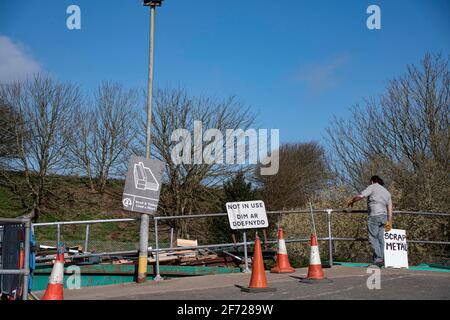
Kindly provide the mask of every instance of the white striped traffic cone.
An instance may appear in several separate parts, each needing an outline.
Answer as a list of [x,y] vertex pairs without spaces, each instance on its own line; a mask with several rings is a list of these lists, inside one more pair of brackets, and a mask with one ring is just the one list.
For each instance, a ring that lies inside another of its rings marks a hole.
[[322,267],[321,262],[318,243],[315,235],[311,235],[311,243],[310,262],[308,270],[307,278],[301,280],[302,282],[309,283],[326,282],[330,283],[333,282],[325,277]]
[[286,246],[285,242],[283,229],[280,226],[278,234],[278,248],[276,262],[276,266],[269,271],[272,273],[291,273],[295,272],[295,269],[291,267],[288,257]]
[[310,264],[308,270],[308,278],[311,279],[321,280],[325,278],[321,263],[319,249],[315,235],[312,235],[311,239],[311,243]]
[[56,261],[55,262],[50,276],[48,286],[46,291],[41,300],[64,300],[63,293],[64,268],[64,245],[60,245],[58,249]]

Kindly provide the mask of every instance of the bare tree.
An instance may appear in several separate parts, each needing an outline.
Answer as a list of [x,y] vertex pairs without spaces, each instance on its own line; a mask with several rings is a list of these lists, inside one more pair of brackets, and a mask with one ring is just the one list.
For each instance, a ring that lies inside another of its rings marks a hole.
[[[226,129],[239,129],[246,130],[254,123],[255,117],[250,111],[248,107],[237,101],[235,97],[231,97],[223,101],[219,101],[202,97],[191,97],[182,89],[175,89],[171,90],[158,90],[155,99],[152,130],[152,156],[167,163],[164,175],[165,184],[160,201],[160,209],[164,215],[182,215],[189,214],[196,210],[201,209],[200,205],[204,203],[207,198],[210,203],[214,201],[217,193],[210,191],[215,187],[219,185],[237,169],[238,165],[203,161],[195,162],[196,149],[194,145],[198,142],[203,151],[212,143],[219,142],[219,140],[207,141],[201,136],[196,138],[195,121],[200,121],[204,131],[214,128],[225,134]],[[185,148],[182,155],[187,160],[182,163],[174,162],[172,155],[174,148],[179,147],[181,142]],[[178,129],[183,129],[190,133],[191,138],[182,142],[173,139],[173,134]],[[186,221],[182,221],[172,227],[179,227],[180,234],[186,237],[188,225]],[[227,149],[226,138],[218,148],[225,154]]]
[[449,58],[445,58],[441,55],[426,54],[419,67],[411,64],[404,75],[389,81],[385,93],[378,98],[367,100],[361,105],[357,105],[351,109],[351,120],[335,119],[327,131],[327,138],[334,153],[338,171],[342,177],[351,182],[355,188],[361,189],[371,175],[377,173],[388,178],[394,188],[400,193],[398,206],[405,208],[448,210],[450,206],[448,195],[450,191],[450,183],[448,177],[450,162],[450,127],[449,123],[450,97],[450,85]]
[[0,100],[0,170],[2,167],[2,163],[8,159],[16,157],[18,153],[15,136],[15,119],[20,117],[12,107],[7,105],[4,101]]
[[48,190],[49,175],[62,172],[62,164],[67,152],[67,143],[66,138],[70,130],[75,108],[79,105],[81,100],[79,89],[71,84],[59,82],[48,76],[40,74],[26,81],[0,84],[0,95],[2,102],[13,109],[10,120],[14,127],[14,135],[16,155],[6,161],[4,170],[1,171],[2,180],[21,200],[25,211],[35,211],[37,220],[42,202]]
[[256,170],[256,179],[259,184],[259,193],[266,205],[268,209],[273,210],[290,209],[304,207],[325,185],[329,176],[328,165],[324,149],[317,143],[313,142],[305,143],[285,144],[280,147],[279,151],[279,170],[277,175],[260,175],[258,170]]
[[75,168],[88,178],[88,182],[91,189],[103,193],[109,178],[122,175],[127,163],[141,123],[136,107],[138,103],[137,92],[132,89],[126,90],[121,84],[104,82],[97,90],[94,96],[94,104],[90,107],[78,110],[70,140],[71,161]]

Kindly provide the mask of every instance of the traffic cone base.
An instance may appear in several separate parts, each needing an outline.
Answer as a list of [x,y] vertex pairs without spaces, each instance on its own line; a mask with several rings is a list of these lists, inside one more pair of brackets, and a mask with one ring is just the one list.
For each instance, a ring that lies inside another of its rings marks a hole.
[[287,251],[284,238],[284,233],[282,229],[283,228],[280,228],[278,234],[279,241],[278,242],[278,248],[276,260],[276,266],[269,271],[272,273],[293,273],[297,270],[291,267],[288,257]]
[[270,272],[273,273],[294,273],[297,271],[294,268],[290,267],[283,268],[275,267],[273,268],[272,268]]
[[265,288],[254,288],[238,286],[241,290],[241,291],[249,293],[253,293],[270,292],[276,292],[277,290],[278,289],[269,287]]
[[300,280],[300,282],[308,284],[328,283],[333,283],[333,281],[332,280],[327,278],[319,279],[312,279],[304,278]]
[[47,288],[42,300],[64,300],[63,293],[63,285],[64,269],[64,265],[60,261],[56,261],[52,270]]
[[308,268],[308,272],[307,277],[300,280],[301,282],[306,283],[331,283],[332,281],[326,278],[323,271],[321,262],[318,244],[315,235],[312,235],[311,240],[311,244],[310,263]]
[[262,254],[261,245],[259,237],[256,237],[255,245],[252,266],[252,272],[250,282],[248,287],[237,286],[244,292],[252,293],[265,292],[272,292],[276,291],[276,288],[269,288],[267,284],[267,280],[266,275],[264,268],[264,263]]
[[63,295],[63,289],[61,284],[55,284],[49,283],[46,291],[44,297],[43,295],[42,300],[64,300]]

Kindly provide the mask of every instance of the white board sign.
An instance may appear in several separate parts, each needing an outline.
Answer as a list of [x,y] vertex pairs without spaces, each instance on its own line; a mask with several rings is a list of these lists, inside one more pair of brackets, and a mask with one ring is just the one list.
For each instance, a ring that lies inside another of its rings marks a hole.
[[265,202],[257,200],[259,201],[235,202],[230,202],[226,203],[227,212],[231,229],[235,230],[240,229],[268,228],[268,221],[264,203]]
[[385,243],[384,248],[384,255],[385,267],[402,268],[408,268],[408,247],[406,239],[406,234],[405,230],[396,229],[392,229],[388,232],[384,232],[384,239]]

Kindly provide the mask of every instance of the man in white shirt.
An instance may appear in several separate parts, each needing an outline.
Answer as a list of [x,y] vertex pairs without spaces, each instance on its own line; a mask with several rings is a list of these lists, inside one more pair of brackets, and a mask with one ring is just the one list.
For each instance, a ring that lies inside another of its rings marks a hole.
[[367,197],[368,211],[369,216],[368,221],[368,235],[369,241],[374,251],[374,263],[379,266],[384,265],[384,232],[390,230],[392,226],[393,208],[390,192],[384,187],[384,181],[378,176],[373,176],[370,180],[370,185],[358,195],[352,198],[347,204],[348,207],[352,207],[354,203]]

